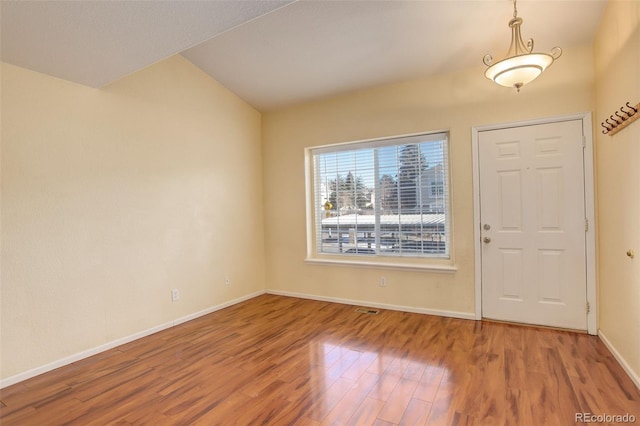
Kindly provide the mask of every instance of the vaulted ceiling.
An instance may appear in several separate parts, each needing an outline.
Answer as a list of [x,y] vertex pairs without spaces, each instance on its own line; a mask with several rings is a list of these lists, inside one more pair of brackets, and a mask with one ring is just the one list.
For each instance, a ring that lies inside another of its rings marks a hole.
[[[174,54],[180,54],[259,110],[265,111],[305,101],[379,85],[444,73],[479,65],[487,52],[500,59],[509,47],[510,31],[507,24],[513,13],[513,3],[508,0],[342,0],[265,0],[79,1],[36,1],[2,0],[0,4],[0,47],[2,61],[92,87],[101,87]],[[556,45],[565,48],[592,42],[607,0],[523,0],[518,3],[518,15],[523,18],[523,38],[535,38],[535,51],[547,52]]]

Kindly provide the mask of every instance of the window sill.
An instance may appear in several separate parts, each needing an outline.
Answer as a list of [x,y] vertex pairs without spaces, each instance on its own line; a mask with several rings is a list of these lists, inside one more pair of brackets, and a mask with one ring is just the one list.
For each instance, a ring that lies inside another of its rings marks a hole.
[[458,268],[454,265],[428,264],[409,263],[380,261],[354,260],[319,258],[306,258],[304,263],[341,266],[362,267],[371,268],[394,269],[400,270],[432,272],[452,273],[456,272]]

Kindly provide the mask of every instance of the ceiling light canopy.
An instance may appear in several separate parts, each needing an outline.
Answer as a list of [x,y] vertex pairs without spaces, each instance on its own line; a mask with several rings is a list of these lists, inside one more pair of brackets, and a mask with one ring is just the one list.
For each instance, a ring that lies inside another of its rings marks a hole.
[[537,78],[541,73],[553,63],[553,61],[561,56],[562,51],[558,46],[552,49],[550,54],[544,53],[532,53],[534,44],[533,39],[528,39],[526,44],[523,42],[520,28],[522,24],[523,20],[517,16],[517,11],[516,0],[514,0],[514,10],[513,17],[508,24],[512,31],[511,38],[511,43],[504,59],[493,64],[493,57],[489,54],[484,56],[483,61],[488,67],[485,73],[485,76],[500,85],[507,87],[515,87],[519,93],[521,87]]

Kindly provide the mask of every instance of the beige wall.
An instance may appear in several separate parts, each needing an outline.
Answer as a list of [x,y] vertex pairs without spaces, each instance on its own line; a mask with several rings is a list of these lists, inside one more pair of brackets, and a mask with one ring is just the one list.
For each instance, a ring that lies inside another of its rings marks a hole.
[[[599,258],[599,329],[635,375],[636,383],[640,383],[640,120],[612,137],[603,135],[600,128],[597,132],[597,167]],[[594,120],[598,125],[628,101],[633,105],[640,103],[640,1],[609,1],[594,46],[596,70],[596,115]],[[625,255],[628,249],[633,249],[637,255],[633,260]]]
[[[261,115],[178,55],[125,78],[99,91],[2,63],[2,224],[1,375],[3,379],[255,292],[265,290],[262,211]],[[170,289],[180,289],[181,301],[171,303]],[[231,286],[224,286],[224,274],[230,275]]]
[[[544,76],[518,93],[495,85],[484,78],[482,67],[416,81],[376,88],[266,114],[263,118],[263,136],[267,286],[269,290],[310,295],[316,297],[353,300],[442,313],[474,314],[474,247],[471,130],[476,126],[588,111],[593,111],[593,59],[591,45],[580,48],[566,50],[557,64],[552,66]],[[334,143],[437,130],[450,130],[453,220],[454,228],[453,253],[458,270],[454,273],[409,271],[312,264],[305,263],[306,245],[304,148]],[[380,275],[386,277],[388,286],[381,288],[378,284]]]

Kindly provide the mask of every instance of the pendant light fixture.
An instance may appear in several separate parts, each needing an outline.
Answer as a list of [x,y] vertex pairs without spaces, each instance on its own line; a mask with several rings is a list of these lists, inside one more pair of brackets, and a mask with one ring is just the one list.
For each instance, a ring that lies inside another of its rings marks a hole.
[[484,76],[500,85],[507,87],[515,87],[519,93],[521,87],[535,79],[557,59],[561,56],[562,51],[558,46],[552,49],[550,54],[544,53],[532,53],[534,44],[533,39],[528,39],[526,44],[523,42],[520,28],[522,24],[523,20],[517,16],[517,9],[516,0],[513,1],[514,10],[513,17],[508,24],[512,31],[511,38],[511,44],[504,59],[493,64],[493,57],[489,54],[485,55],[483,59],[484,64],[488,66]]

